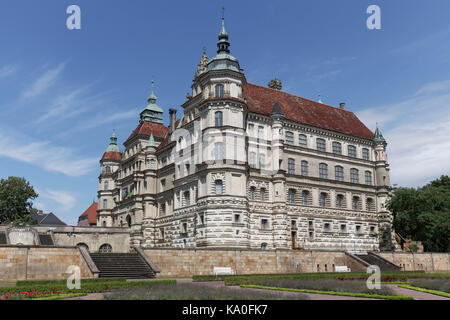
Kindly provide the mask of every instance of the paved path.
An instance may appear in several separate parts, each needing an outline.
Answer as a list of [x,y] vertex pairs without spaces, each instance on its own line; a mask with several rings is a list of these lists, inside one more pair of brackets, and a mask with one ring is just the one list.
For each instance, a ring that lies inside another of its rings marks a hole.
[[390,288],[395,292],[399,294],[410,296],[414,298],[414,300],[450,300],[450,299],[445,297],[428,293],[418,291],[399,287],[397,285],[391,284],[386,284],[386,286]]
[[216,288],[225,287],[235,290],[240,290],[255,291],[265,293],[277,293],[287,297],[292,296],[303,296],[307,298],[305,299],[312,300],[379,300],[377,299],[365,298],[359,297],[339,296],[335,295],[319,294],[308,293],[271,290],[251,288],[243,288],[239,286],[225,286],[224,281],[210,281],[208,282],[193,282],[193,284],[200,286],[205,286],[212,287]]
[[104,294],[102,293],[91,293],[84,296],[75,297],[62,299],[60,300],[99,300],[104,298]]

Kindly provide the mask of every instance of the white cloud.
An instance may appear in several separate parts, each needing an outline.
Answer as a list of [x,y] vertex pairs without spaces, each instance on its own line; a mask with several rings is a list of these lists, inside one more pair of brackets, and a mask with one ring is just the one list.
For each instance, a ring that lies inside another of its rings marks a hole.
[[39,198],[41,198],[49,200],[57,203],[61,209],[62,211],[66,212],[73,208],[76,202],[76,198],[74,197],[72,192],[68,191],[58,190],[46,189],[44,190],[38,190],[39,196]]
[[31,138],[19,139],[11,135],[10,131],[0,129],[0,156],[4,156],[40,167],[48,171],[58,172],[68,176],[75,177],[84,175],[94,169],[99,160],[95,158],[80,158],[76,156],[74,149],[52,145],[49,141],[38,141],[30,142]]
[[18,69],[17,66],[9,65],[7,65],[0,68],[0,79],[2,78],[6,78],[14,74],[17,70]]
[[44,92],[53,85],[56,80],[65,67],[65,63],[61,63],[56,67],[52,69],[48,70],[42,75],[34,81],[30,88],[29,88],[22,93],[22,98],[29,98],[37,96]]
[[378,121],[382,132],[388,143],[388,154],[391,170],[391,183],[403,186],[419,186],[425,184],[441,175],[450,173],[450,123],[450,81],[425,83],[412,97],[396,104],[363,110],[357,114],[361,120],[373,129]]

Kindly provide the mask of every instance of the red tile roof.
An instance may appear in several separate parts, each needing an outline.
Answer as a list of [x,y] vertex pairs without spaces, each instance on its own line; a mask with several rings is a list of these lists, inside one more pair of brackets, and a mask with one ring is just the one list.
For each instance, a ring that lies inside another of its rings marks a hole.
[[[170,134],[169,136],[169,131],[167,131],[164,137],[164,139],[160,144],[157,149],[159,150],[160,149],[167,145],[169,142]],[[182,118],[181,118],[177,120],[176,121],[174,126],[175,126],[176,129],[178,127],[179,123],[180,122]]]
[[139,124],[126,141],[130,140],[131,139],[138,134],[143,135],[150,137],[151,134],[153,134],[154,138],[164,138],[168,130],[168,128],[164,125],[160,123],[156,123],[147,121],[144,121],[139,123]]
[[121,153],[117,152],[105,152],[101,160],[119,160],[119,162],[122,158],[122,157]]
[[260,114],[267,115],[271,115],[273,104],[277,101],[287,119],[300,123],[363,138],[369,139],[373,139],[373,134],[356,116],[353,112],[330,106],[307,99],[295,96],[278,90],[247,83],[244,88],[244,93],[249,111]]
[[[98,204],[97,202],[93,202],[89,208],[80,216],[80,218],[83,217],[88,216],[88,219],[89,225],[96,225],[97,221],[97,212]],[[80,225],[80,220],[79,223]]]

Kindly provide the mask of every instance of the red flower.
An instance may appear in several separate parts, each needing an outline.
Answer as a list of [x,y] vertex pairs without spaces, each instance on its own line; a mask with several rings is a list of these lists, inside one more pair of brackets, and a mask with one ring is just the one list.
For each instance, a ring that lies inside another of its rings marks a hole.
[[4,295],[4,299],[7,300],[9,299],[9,296],[8,295]]

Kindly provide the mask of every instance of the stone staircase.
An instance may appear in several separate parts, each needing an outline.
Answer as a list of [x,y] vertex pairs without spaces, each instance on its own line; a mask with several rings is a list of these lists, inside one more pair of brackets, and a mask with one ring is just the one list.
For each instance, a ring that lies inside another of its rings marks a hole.
[[398,271],[402,268],[401,267],[371,252],[370,252],[366,254],[355,254],[356,257],[362,260],[368,264],[366,265],[375,265],[379,266],[381,271]]
[[89,253],[92,259],[99,271],[99,278],[123,278],[132,279],[155,278],[155,272],[138,253]]

